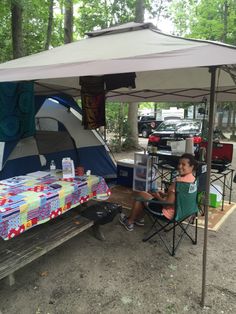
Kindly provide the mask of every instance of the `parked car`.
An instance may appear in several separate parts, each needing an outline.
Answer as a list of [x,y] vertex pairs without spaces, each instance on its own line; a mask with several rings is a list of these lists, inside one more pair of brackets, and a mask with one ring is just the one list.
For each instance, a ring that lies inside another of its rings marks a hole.
[[191,137],[193,138],[194,145],[197,146],[207,137],[208,127],[208,122],[205,120],[195,120],[183,119],[179,120],[167,120],[161,123],[152,134],[149,135],[148,145],[155,146],[159,149],[166,150],[171,150],[171,145],[170,145],[172,141],[177,141],[185,139]]
[[142,137],[147,138],[157,127],[162,121],[157,121],[154,116],[139,116],[138,119],[138,133],[143,135],[142,136]]

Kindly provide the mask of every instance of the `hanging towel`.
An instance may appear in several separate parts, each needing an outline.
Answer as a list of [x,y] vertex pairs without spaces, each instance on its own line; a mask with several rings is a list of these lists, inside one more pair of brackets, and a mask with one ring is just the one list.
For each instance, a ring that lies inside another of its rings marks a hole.
[[11,82],[7,83],[0,83],[0,141],[4,142],[9,141],[18,140],[18,139],[34,135],[35,131],[35,114],[34,101],[33,82]]
[[83,119],[82,118],[82,123],[85,129],[95,129],[106,125],[105,116],[105,100],[104,81],[103,77],[88,76],[80,78],[81,91],[82,115]]

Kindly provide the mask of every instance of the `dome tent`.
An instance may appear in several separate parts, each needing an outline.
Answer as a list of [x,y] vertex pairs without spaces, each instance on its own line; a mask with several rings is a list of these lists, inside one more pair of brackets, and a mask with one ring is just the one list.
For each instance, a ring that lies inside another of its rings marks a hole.
[[74,160],[75,166],[82,165],[86,170],[90,169],[93,174],[102,176],[106,178],[112,178],[116,177],[116,167],[110,155],[109,149],[100,134],[95,130],[85,130],[82,125],[82,118],[79,106],[69,97],[60,96],[50,98],[44,97],[36,97],[35,105],[39,108],[35,118],[36,130],[35,135],[23,138],[18,141],[1,142],[0,148],[1,164],[0,179],[4,179],[10,177],[24,174],[40,170],[49,169],[50,161],[54,160],[58,169],[62,169],[62,158],[66,157],[70,157]]

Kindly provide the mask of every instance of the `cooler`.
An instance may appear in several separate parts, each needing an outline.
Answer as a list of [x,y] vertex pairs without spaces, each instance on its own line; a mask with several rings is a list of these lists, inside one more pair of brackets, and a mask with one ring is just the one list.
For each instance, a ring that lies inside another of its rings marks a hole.
[[120,185],[130,187],[132,187],[133,183],[133,176],[134,160],[132,159],[124,159],[117,161],[117,184]]
[[[229,167],[231,164],[233,156],[233,144],[229,143],[225,143],[213,142],[212,153],[212,169],[215,169],[219,171],[220,172],[222,172],[229,168]],[[204,142],[200,144],[200,147],[205,147],[207,150],[208,143],[209,142]]]

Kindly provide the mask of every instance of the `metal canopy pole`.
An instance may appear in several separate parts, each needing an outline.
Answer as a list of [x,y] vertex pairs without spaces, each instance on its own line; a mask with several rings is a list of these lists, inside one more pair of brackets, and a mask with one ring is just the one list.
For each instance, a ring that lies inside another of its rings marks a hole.
[[215,66],[211,66],[213,67],[209,67],[209,71],[211,74],[211,82],[210,97],[209,120],[209,131],[208,135],[207,156],[207,166],[206,185],[206,189],[204,209],[205,216],[204,235],[203,255],[202,274],[202,290],[201,305],[204,306],[205,304],[205,299],[206,277],[207,255],[207,250],[208,228],[208,211],[209,203],[210,185],[211,165],[211,161],[213,142],[213,132],[215,111],[214,104],[215,100],[216,78],[216,73],[217,67]]

